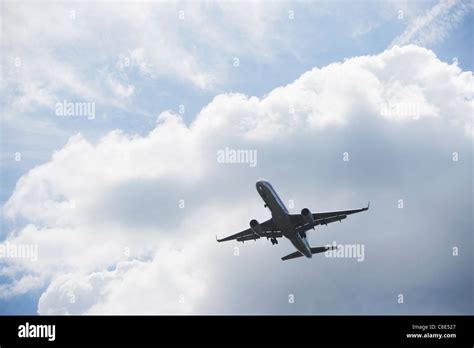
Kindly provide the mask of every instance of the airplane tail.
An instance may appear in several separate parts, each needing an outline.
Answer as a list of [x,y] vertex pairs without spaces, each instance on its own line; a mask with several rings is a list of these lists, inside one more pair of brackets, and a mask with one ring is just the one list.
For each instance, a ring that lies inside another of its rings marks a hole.
[[[326,252],[326,251],[335,249],[334,245],[330,247],[317,247],[311,248],[311,253],[314,254]],[[295,252],[290,254],[283,257],[282,256],[282,260],[286,260],[302,257],[303,255],[301,252],[297,251]]]

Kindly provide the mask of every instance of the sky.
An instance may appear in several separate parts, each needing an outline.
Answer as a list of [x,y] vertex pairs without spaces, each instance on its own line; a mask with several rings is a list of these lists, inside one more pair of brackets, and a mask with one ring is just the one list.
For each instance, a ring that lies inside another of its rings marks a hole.
[[[472,89],[474,1],[447,1],[149,2],[1,2],[2,110],[0,141],[1,147],[0,314],[473,314],[473,135]],[[313,212],[360,208],[371,202],[369,211],[308,232],[311,246],[338,244],[363,247],[363,257],[332,258],[325,254],[282,262],[281,257],[294,251],[288,240],[274,246],[266,240],[218,243],[214,240],[246,229],[251,218],[263,222],[270,217],[255,189],[255,182],[262,177],[270,181],[292,214],[306,207]],[[229,163],[217,160],[219,151],[225,149],[255,152],[256,162]],[[1,251],[27,247],[32,253],[20,258]]]

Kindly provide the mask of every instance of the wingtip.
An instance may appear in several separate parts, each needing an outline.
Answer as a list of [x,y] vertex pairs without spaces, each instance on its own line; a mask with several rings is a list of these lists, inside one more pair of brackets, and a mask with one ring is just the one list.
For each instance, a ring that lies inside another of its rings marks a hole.
[[370,208],[370,201],[368,201],[367,210]]

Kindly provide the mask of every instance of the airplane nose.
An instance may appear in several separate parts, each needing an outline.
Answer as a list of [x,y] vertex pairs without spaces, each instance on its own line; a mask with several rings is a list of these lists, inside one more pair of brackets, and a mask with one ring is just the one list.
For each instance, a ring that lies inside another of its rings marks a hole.
[[259,181],[258,183],[257,181],[256,188],[260,195],[265,195],[265,190],[263,184],[262,185]]

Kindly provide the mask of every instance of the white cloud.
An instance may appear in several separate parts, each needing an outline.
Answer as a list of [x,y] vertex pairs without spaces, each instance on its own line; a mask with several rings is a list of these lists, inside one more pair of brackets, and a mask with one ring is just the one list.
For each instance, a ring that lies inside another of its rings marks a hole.
[[[260,176],[286,175],[286,168],[302,168],[301,158],[309,160],[304,170],[309,170],[316,155],[330,150],[336,157],[341,151],[340,146],[365,128],[379,127],[372,136],[380,149],[394,141],[402,147],[405,139],[394,136],[391,130],[404,127],[407,141],[423,140],[429,145],[438,140],[425,137],[433,127],[465,138],[467,144],[472,134],[472,73],[439,61],[433,52],[416,46],[392,47],[379,55],[358,57],[307,72],[292,83],[275,89],[262,98],[250,97],[238,93],[217,95],[197,116],[188,127],[178,115],[166,111],[161,114],[154,129],[144,136],[130,135],[115,130],[93,145],[79,135],[74,137],[46,163],[31,170],[18,181],[14,192],[4,207],[4,217],[18,222],[18,228],[10,233],[8,241],[12,243],[36,243],[39,247],[38,262],[6,260],[1,274],[17,279],[35,279],[38,288],[44,283],[50,284],[40,299],[38,310],[40,314],[63,313],[178,313],[207,312],[204,303],[211,307],[242,288],[229,289],[234,280],[222,272],[231,262],[226,257],[235,245],[216,244],[213,236],[235,232],[247,218],[268,218],[255,210],[261,205],[249,184]],[[257,149],[260,159],[256,169],[217,164],[215,151],[226,146]],[[274,264],[283,255],[285,248],[270,249],[263,243],[244,247],[250,255],[245,261],[247,270],[254,262]],[[353,196],[354,187],[343,189],[332,171],[330,182],[325,180],[325,166],[318,168],[319,180],[335,187],[331,191],[333,209]],[[421,112],[415,117],[400,117],[400,113],[381,112],[387,103],[391,105],[418,105]],[[22,292],[14,286],[0,289],[3,297]],[[304,172],[299,169],[290,175],[292,184],[297,185]],[[396,168],[407,175],[413,175],[407,167]],[[299,154],[285,155],[288,146]],[[76,302],[70,303],[70,294],[76,295]],[[184,210],[179,207],[180,199],[184,199]],[[183,293],[184,303],[178,302]]]
[[441,0],[423,15],[414,18],[402,34],[393,40],[390,46],[412,44],[429,47],[436,43],[444,40],[448,36],[449,32],[461,22],[467,13],[469,13],[474,7],[474,1],[445,0]]
[[[190,313],[193,309],[193,303],[201,298],[206,288],[205,277],[197,267],[197,256],[190,257],[188,249],[185,257],[183,252],[171,251],[156,254],[151,262],[141,262],[136,260],[119,262],[113,271],[98,272],[86,275],[76,274],[69,274],[61,276],[54,280],[40,298],[37,311],[42,314],[82,314],[86,309],[89,314],[114,313],[147,314],[155,314],[158,307],[163,314]],[[141,296],[136,296],[138,288]]]
[[[263,4],[249,4],[244,7],[225,3],[208,4],[184,3],[178,6],[167,2],[64,4],[4,3],[3,28],[1,48],[5,53],[3,94],[11,99],[6,113],[10,121],[20,113],[38,106],[52,107],[61,95],[67,94],[75,97],[120,107],[127,105],[123,99],[133,96],[133,87],[125,85],[127,74],[137,68],[139,73],[154,79],[168,78],[189,83],[201,89],[209,89],[222,82],[227,68],[231,68],[231,60],[237,48],[240,55],[269,56],[275,14],[280,9],[280,5],[267,7]],[[109,74],[99,75],[104,69],[117,70],[114,82],[110,83]],[[180,11],[184,11],[184,20],[179,19]],[[125,81],[117,81],[120,76]]]

